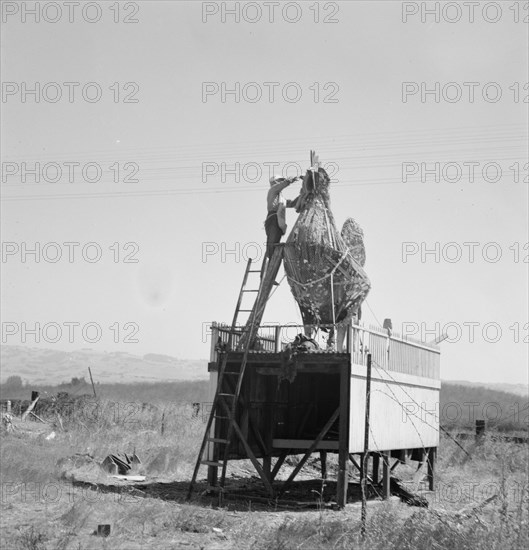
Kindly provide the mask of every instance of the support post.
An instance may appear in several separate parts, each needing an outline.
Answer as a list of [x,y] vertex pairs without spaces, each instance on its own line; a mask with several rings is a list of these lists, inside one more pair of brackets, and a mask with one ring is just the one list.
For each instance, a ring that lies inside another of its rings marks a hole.
[[427,460],[428,464],[428,470],[427,475],[429,490],[434,492],[435,488],[435,467],[436,453],[437,449],[434,447],[430,447],[428,450]]
[[278,458],[272,470],[270,479],[271,483],[275,478],[280,469],[283,464],[289,453],[289,449],[282,451],[281,455]]
[[325,451],[320,451],[320,455],[321,475],[324,481],[327,477],[327,452]]
[[367,513],[367,481],[369,458],[369,432],[370,410],[371,373],[372,364],[371,366],[372,357],[370,352],[367,356],[366,386],[365,409],[364,444],[364,451],[362,456],[361,479],[362,504],[361,515],[361,535],[363,539],[365,537]]
[[374,485],[379,483],[379,474],[380,456],[378,453],[374,453],[373,455],[372,470],[372,477]]
[[351,381],[350,368],[350,360],[342,365],[340,373],[340,394],[339,439],[339,464],[337,484],[337,503],[340,508],[343,508],[347,502],[348,476],[349,438],[349,419],[350,397],[350,385]]
[[389,499],[390,495],[390,480],[391,476],[390,465],[390,452],[382,452],[383,469],[382,467],[383,473],[383,486],[382,491],[384,499]]
[[270,482],[272,481],[271,472],[272,472],[271,463],[271,456],[269,455],[265,455],[262,460],[263,460],[263,466],[262,464],[263,471],[265,475]]
[[217,468],[212,466],[208,466],[207,473],[207,479],[208,483],[211,487],[215,487],[217,485],[218,477],[218,470]]

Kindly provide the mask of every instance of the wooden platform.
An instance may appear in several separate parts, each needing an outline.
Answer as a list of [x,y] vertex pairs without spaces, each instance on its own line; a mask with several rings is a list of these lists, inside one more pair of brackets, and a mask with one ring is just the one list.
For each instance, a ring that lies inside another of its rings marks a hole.
[[[439,351],[425,344],[410,342],[358,327],[356,334],[349,335],[346,352],[323,350],[292,354],[281,340],[281,327],[274,327],[266,333],[261,332],[259,342],[270,349],[248,352],[246,367],[236,411],[236,419],[245,441],[256,458],[262,460],[262,469],[272,482],[288,454],[303,454],[303,458],[285,484],[289,485],[312,452],[338,454],[338,499],[341,504],[345,502],[352,455],[366,452],[373,457],[373,468],[378,470],[379,463],[389,481],[390,457],[403,452],[421,461],[430,460],[430,478],[433,486],[433,465],[439,438],[439,419],[433,414],[439,401]],[[217,388],[218,365],[223,357],[227,358],[222,392],[231,393],[230,378],[235,379],[244,355],[242,351],[220,351],[212,345],[211,360],[209,364],[211,397]],[[366,356],[372,349],[377,360],[373,362],[371,378],[370,434],[367,450],[364,441],[366,402]],[[247,451],[237,438],[230,443],[228,455],[230,460],[247,458]],[[220,439],[226,436],[228,422],[220,418],[214,424],[210,437]],[[223,328],[213,324],[213,339],[224,340]],[[207,458],[214,461],[216,456],[214,441],[207,449]],[[272,469],[273,458],[278,459]]]

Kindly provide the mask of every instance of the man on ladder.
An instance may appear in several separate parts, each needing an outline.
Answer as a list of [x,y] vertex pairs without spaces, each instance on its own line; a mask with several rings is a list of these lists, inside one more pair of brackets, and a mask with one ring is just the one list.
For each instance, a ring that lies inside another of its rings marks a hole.
[[299,196],[292,200],[284,200],[281,194],[281,192],[295,181],[302,178],[298,176],[290,178],[286,178],[276,175],[270,178],[270,188],[267,194],[267,217],[265,221],[265,229],[267,237],[267,246],[261,269],[261,278],[264,276],[267,259],[271,258],[275,249],[275,245],[279,243],[287,228],[286,221],[285,208],[296,208]]

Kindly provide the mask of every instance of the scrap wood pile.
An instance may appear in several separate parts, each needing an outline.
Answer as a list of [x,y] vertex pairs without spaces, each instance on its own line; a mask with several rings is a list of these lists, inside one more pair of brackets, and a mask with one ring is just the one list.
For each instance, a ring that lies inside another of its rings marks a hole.
[[304,323],[317,325],[337,323],[351,318],[357,311],[370,290],[370,282],[363,268],[365,261],[365,253],[362,230],[351,217],[345,222],[341,234],[337,229],[330,207],[329,187],[330,179],[327,173],[317,162],[305,175],[298,208],[299,216],[286,242],[284,254],[284,266],[292,292],[300,308]]

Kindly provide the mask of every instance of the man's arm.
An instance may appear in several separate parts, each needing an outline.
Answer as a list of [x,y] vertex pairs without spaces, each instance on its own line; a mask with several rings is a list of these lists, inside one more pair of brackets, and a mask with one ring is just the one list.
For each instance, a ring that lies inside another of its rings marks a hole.
[[274,201],[281,191],[290,185],[294,181],[299,178],[290,178],[280,182],[274,184],[269,190],[267,196],[267,200],[268,210],[271,210]]
[[268,193],[269,198],[274,198],[284,189],[289,186],[292,182],[292,181],[287,179],[281,182],[276,183],[272,185]]
[[298,204],[300,199],[300,195],[297,195],[299,196],[292,200],[288,199],[287,199],[286,203],[286,207],[289,208],[296,208]]

